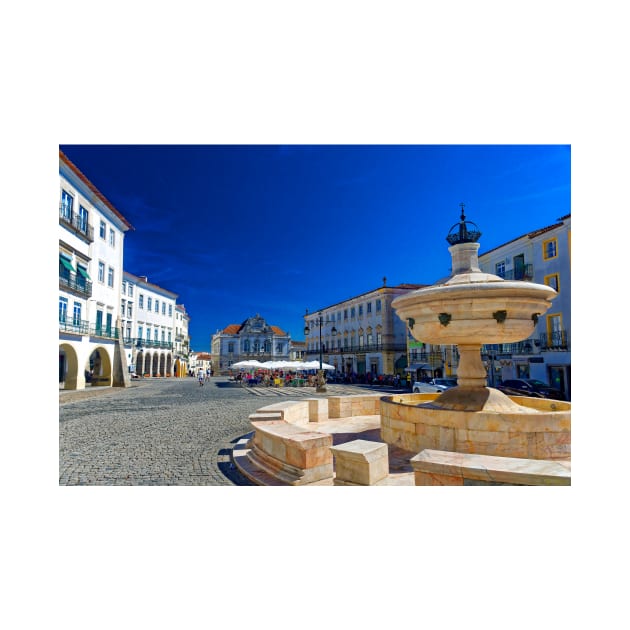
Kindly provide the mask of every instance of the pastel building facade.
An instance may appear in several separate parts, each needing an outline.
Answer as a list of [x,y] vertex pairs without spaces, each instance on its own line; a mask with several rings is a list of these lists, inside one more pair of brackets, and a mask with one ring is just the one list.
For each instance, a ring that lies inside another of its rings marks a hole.
[[118,327],[119,323],[125,233],[133,227],[125,218],[63,153],[59,151],[59,299],[59,387],[66,389],[83,389],[87,385],[111,385],[114,371],[114,352],[117,341],[122,332]]
[[489,345],[483,347],[491,385],[500,383],[501,379],[532,378],[542,380],[559,389],[570,399],[571,383],[571,214],[559,218],[554,224],[530,232],[479,255],[479,264],[482,271],[497,275],[508,280],[520,280],[549,285],[558,292],[549,310],[538,318],[534,331],[529,338],[518,343]]
[[220,372],[229,370],[232,364],[247,359],[255,359],[261,362],[273,360],[290,360],[291,336],[278,327],[267,323],[265,319],[258,314],[238,324],[230,325],[212,335],[211,350],[213,364]]

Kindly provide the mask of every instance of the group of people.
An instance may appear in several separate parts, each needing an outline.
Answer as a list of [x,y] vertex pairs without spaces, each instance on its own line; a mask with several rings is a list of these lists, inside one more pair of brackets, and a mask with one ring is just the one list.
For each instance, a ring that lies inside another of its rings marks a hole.
[[214,373],[213,369],[208,367],[204,372],[204,368],[199,368],[197,375],[197,378],[200,386],[203,386],[205,382],[209,381],[211,377],[212,377]]

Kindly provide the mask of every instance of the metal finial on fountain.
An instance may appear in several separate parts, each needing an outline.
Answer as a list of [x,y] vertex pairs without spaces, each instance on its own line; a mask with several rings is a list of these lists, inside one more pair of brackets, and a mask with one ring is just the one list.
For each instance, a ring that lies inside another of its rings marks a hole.
[[460,243],[477,242],[481,236],[481,232],[479,230],[477,225],[471,221],[467,221],[464,212],[464,203],[460,203],[462,211],[461,210],[460,222],[455,224],[450,228],[449,233],[446,238],[450,245],[455,245]]

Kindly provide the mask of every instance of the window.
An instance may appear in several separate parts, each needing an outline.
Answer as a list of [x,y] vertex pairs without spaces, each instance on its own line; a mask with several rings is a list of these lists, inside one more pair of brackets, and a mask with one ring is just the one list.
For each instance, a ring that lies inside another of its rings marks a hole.
[[133,293],[134,285],[130,283],[128,286],[128,295],[131,297],[133,297]]
[[367,336],[367,345],[370,346],[372,345],[373,341],[373,337],[372,333],[368,333]]
[[558,239],[554,238],[543,242],[543,259],[546,260],[557,257],[557,240]]
[[358,308],[358,315],[361,317],[363,314],[363,306],[361,303]]
[[149,297],[147,297],[147,310],[150,311],[152,310],[152,299],[149,295]]
[[102,219],[100,222],[99,233],[99,235],[101,239],[105,240],[106,236],[106,225],[105,223]]
[[139,325],[138,328],[138,338],[141,339],[142,339],[143,333],[143,326]]
[[284,351],[284,346],[282,343],[278,343],[276,347],[276,352],[282,354]]
[[100,261],[99,260],[98,267],[98,281],[102,283],[104,283],[105,279],[105,266],[104,262]]
[[125,300],[121,300],[121,316],[123,317],[125,316],[126,304]]
[[122,284],[122,294],[125,295],[126,293],[126,289],[127,285],[125,281],[123,281]]
[[502,278],[505,278],[505,261],[502,261],[495,264],[495,274],[496,275]]
[[348,318],[348,310],[346,309],[344,309],[344,320],[347,320]]
[[143,294],[139,294],[139,298],[138,301],[139,305],[139,309],[144,309],[144,296]]
[[168,331],[168,343],[171,343],[171,331]]
[[71,258],[68,257],[60,253],[59,262],[59,277],[68,280],[70,279],[70,274],[76,272],[72,264]]
[[127,305],[127,316],[130,320],[132,317],[132,304],[130,301]]
[[66,297],[59,297],[59,322],[65,323],[67,315],[67,311],[68,301]]
[[151,330],[149,326],[147,326],[146,333],[146,340],[149,341],[150,341],[151,337]]
[[78,326],[81,324],[81,316],[82,306],[80,302],[75,301],[73,305],[73,325]]
[[159,313],[159,300],[156,299],[155,302],[155,307],[154,309],[156,313]]
[[114,285],[114,270],[111,266],[108,269],[108,283],[107,281],[108,286],[113,287]]
[[164,301],[162,304],[162,315],[165,315],[166,313],[166,304]]
[[78,227],[83,233],[87,233],[88,223],[88,218],[89,214],[86,208],[80,205],[78,217]]
[[376,311],[377,313],[381,312],[381,299],[377,299],[375,302],[376,306]]
[[367,312],[368,314],[372,313],[372,304],[373,303],[369,302],[367,304]]
[[168,307],[168,313],[169,317],[172,316],[172,304],[169,304]]
[[161,341],[164,342],[165,342],[165,332],[163,329],[161,332]]
[[377,333],[377,343],[379,347],[381,346],[382,342],[382,333],[378,332]]
[[110,246],[115,247],[115,232],[110,226],[109,235],[109,242]]
[[351,318],[355,318],[355,312],[356,314],[355,308],[356,307],[351,307]]
[[233,353],[234,351],[234,342],[228,342],[228,351],[229,353]]
[[72,195],[65,190],[62,189],[61,202],[60,210],[60,214],[65,220],[71,221],[72,217],[73,199]]
[[553,274],[544,278],[544,283],[552,288],[558,292],[559,292],[559,278],[558,274]]
[[359,348],[363,348],[364,346],[364,337],[363,335],[359,335],[359,339],[358,337],[359,343]]

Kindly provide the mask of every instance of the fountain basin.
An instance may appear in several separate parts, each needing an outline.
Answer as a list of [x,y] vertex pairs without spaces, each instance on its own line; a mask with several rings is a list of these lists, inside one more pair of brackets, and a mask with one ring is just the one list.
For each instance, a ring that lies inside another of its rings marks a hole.
[[381,398],[381,438],[387,443],[410,452],[419,452],[425,449],[531,459],[560,460],[569,460],[571,455],[570,403],[556,400],[511,396],[508,408],[502,411],[490,410],[472,411],[443,409],[436,404],[442,394],[405,394]]
[[[556,293],[554,289],[545,285],[515,281],[504,281],[497,277],[495,281],[472,282],[464,283],[456,276],[452,285],[448,283],[417,290],[396,298],[392,304],[400,318],[408,322],[412,335],[418,340],[434,344],[459,345],[474,342],[493,344],[519,341],[530,336],[535,328],[537,317],[548,310]],[[494,277],[487,274],[483,274],[484,279]]]

